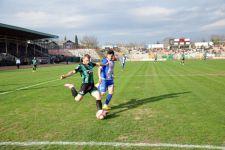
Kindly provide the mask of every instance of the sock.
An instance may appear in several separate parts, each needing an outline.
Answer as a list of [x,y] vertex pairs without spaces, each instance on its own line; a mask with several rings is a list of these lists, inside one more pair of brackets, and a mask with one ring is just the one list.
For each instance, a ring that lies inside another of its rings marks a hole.
[[112,96],[112,94],[108,94],[106,98],[105,104],[108,105],[110,103]]
[[101,100],[96,100],[96,106],[98,110],[102,110],[102,104]]
[[76,87],[72,87],[71,90],[72,96],[75,97],[76,97],[78,93],[75,88]]

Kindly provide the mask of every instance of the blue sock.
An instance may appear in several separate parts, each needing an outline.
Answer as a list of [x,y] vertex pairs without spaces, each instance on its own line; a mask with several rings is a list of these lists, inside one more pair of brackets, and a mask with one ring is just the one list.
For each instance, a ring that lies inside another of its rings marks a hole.
[[106,98],[105,104],[108,105],[109,104],[112,97],[112,94],[108,94]]

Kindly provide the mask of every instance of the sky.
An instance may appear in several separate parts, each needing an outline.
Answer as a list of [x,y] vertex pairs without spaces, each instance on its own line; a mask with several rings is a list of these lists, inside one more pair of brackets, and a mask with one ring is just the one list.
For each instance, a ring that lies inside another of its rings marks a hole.
[[225,35],[225,0],[159,0],[155,1],[151,0],[0,0],[0,22],[3,23],[17,26],[57,35],[63,40],[65,36],[73,41],[76,34],[80,40],[84,36],[96,36],[100,44],[115,43],[129,43],[133,42],[138,43],[156,43],[157,41],[161,42],[164,38],[171,37],[177,38],[184,37],[189,38],[194,41],[210,40],[211,35]]

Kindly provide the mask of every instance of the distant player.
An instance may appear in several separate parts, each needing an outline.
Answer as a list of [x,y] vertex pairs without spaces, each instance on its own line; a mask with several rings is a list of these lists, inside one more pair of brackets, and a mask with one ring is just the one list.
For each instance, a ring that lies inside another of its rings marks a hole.
[[154,55],[154,63],[158,62],[157,61],[158,55],[157,57],[157,52],[155,52]]
[[18,59],[17,57],[16,62],[17,69],[21,68],[20,67],[21,62],[19,58]]
[[37,59],[34,57],[32,61],[33,68],[33,72],[36,71],[37,67]]
[[123,56],[121,60],[122,67],[123,71],[125,69],[126,57],[124,53]]
[[181,64],[183,64],[184,66],[185,61],[185,57],[184,50],[181,56]]
[[108,50],[106,57],[102,60],[102,64],[106,65],[105,66],[99,67],[98,73],[99,79],[99,83],[98,88],[101,93],[101,96],[103,96],[106,92],[108,89],[108,94],[106,98],[105,102],[103,106],[103,109],[108,111],[108,110],[112,109],[109,106],[109,104],[112,98],[114,90],[114,79],[113,75],[114,71],[114,51],[112,50]]
[[207,58],[207,51],[204,51],[203,58],[205,61]]
[[89,92],[96,100],[97,111],[98,110],[102,110],[102,107],[101,96],[98,90],[95,86],[94,84],[93,69],[96,66],[100,66],[100,64],[90,62],[90,55],[86,54],[85,54],[81,63],[73,70],[64,75],[61,76],[61,79],[64,79],[77,73],[81,73],[80,74],[82,78],[82,84],[80,88],[79,92],[78,92],[73,84],[65,84],[64,86],[70,89],[73,97],[74,97],[75,101],[77,101],[78,102],[82,100],[85,94]]

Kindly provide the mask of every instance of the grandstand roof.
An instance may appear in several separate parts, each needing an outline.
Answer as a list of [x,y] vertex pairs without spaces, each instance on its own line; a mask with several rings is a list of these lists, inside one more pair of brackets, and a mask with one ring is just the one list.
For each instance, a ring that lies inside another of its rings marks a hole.
[[58,36],[50,34],[40,32],[24,28],[10,25],[0,23],[0,36],[7,37],[15,38],[23,40],[34,40],[48,38],[58,38]]

